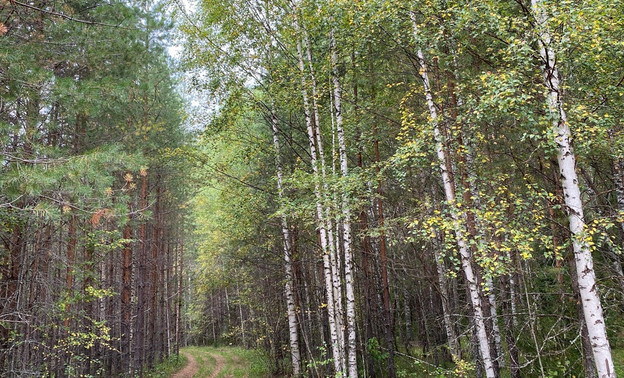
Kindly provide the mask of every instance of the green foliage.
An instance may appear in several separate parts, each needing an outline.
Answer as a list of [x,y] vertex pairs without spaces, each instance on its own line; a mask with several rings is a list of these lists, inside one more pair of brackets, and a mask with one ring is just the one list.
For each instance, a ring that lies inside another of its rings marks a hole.
[[[519,2],[420,1],[406,6],[403,2],[370,0],[353,2],[252,3],[239,1],[207,1],[182,28],[188,37],[184,65],[191,73],[191,90],[211,94],[212,113],[202,119],[203,129],[195,150],[189,152],[197,195],[189,202],[196,229],[195,240],[197,297],[191,308],[195,336],[215,342],[240,342],[243,327],[211,313],[205,298],[238,291],[231,303],[242,304],[255,315],[244,318],[255,341],[281,361],[286,350],[279,220],[284,216],[297,233],[297,256],[300,301],[306,289],[313,293],[309,304],[299,303],[301,314],[314,314],[325,309],[320,289],[310,282],[319,262],[316,210],[317,198],[328,219],[338,224],[342,216],[338,199],[343,193],[359,218],[353,239],[358,251],[358,311],[365,308],[364,282],[378,287],[377,277],[366,277],[362,267],[364,255],[376,260],[382,236],[390,250],[392,300],[422,312],[429,302],[433,313],[446,293],[422,294],[446,279],[454,284],[454,325],[468,334],[470,311],[458,282],[463,284],[456,232],[464,232],[484,294],[493,293],[499,302],[499,326],[507,329],[513,299],[522,331],[516,337],[525,375],[538,372],[536,353],[555,357],[544,363],[546,371],[577,375],[580,370],[575,303],[560,299],[571,297],[567,260],[571,258],[565,211],[558,181],[556,134],[543,80],[538,27],[531,8]],[[622,1],[547,1],[548,23],[563,88],[561,96],[573,134],[588,227],[579,238],[593,250],[604,296],[615,299],[607,312],[609,326],[616,330],[623,296],[612,264],[621,264],[621,216],[614,190],[614,158],[624,157],[622,70]],[[336,37],[350,173],[346,178],[337,173],[330,57],[330,32]],[[312,101],[312,72],[315,78],[318,113],[309,118],[318,121],[325,150],[325,174],[312,173],[305,126],[312,108],[304,109],[301,89],[307,90]],[[431,363],[449,356],[426,357],[423,362],[398,371],[408,374],[440,376],[472,376],[477,368],[468,359],[458,361],[452,369]],[[271,111],[278,119],[285,192],[284,199],[276,199],[275,159],[269,130]],[[446,202],[433,132],[440,129],[457,200]],[[422,344],[446,344],[440,313],[420,315]],[[432,81],[432,98],[440,117],[434,121],[426,104],[416,50],[424,51]],[[323,375],[331,361],[326,350],[313,349],[307,368]],[[387,361],[376,336],[367,338],[367,353],[380,365]],[[298,66],[297,55],[304,42],[309,43],[311,62],[305,57],[303,74]],[[377,208],[380,199],[386,218],[382,226]],[[323,339],[315,333],[310,344],[317,348]],[[210,326],[223,326],[214,337]],[[362,311],[357,318],[364,325],[367,320]],[[535,341],[526,330],[535,332]]]
[[389,354],[387,351],[383,351],[380,347],[379,341],[375,338],[372,338],[366,341],[366,351],[373,359],[379,363],[384,361],[388,358]]
[[317,347],[319,355],[318,359],[313,360],[305,362],[305,366],[306,370],[312,371],[316,371],[320,368],[325,368],[331,366],[333,363],[333,359],[330,354],[326,345],[322,345]]
[[269,371],[268,364],[265,357],[260,351],[251,349],[245,349],[237,347],[224,347],[220,348],[204,347],[190,347],[181,349],[181,353],[184,352],[191,354],[195,359],[199,366],[198,376],[208,376],[215,374],[216,362],[217,356],[222,360],[223,364],[218,372],[219,376],[244,377],[266,377]]
[[[121,366],[120,359],[130,359],[118,350],[122,338],[119,313],[115,319],[106,312],[120,302],[121,287],[120,268],[113,268],[122,249],[138,245],[137,232],[126,238],[122,234],[126,224],[130,228],[153,221],[155,212],[139,208],[136,176],[149,171],[151,184],[161,185],[161,204],[167,214],[163,229],[183,229],[182,212],[177,209],[185,198],[183,159],[174,160],[163,152],[182,147],[187,136],[182,127],[182,103],[165,49],[167,32],[171,26],[161,6],[135,2],[79,1],[8,3],[0,5],[0,213],[0,238],[8,241],[0,246],[0,300],[7,305],[0,310],[0,318],[8,321],[0,331],[2,371],[11,371],[11,375],[33,374],[79,376],[103,376],[111,374],[112,365]],[[179,234],[162,232],[162,238],[180,238]],[[150,210],[154,208],[150,192]]]
[[165,378],[170,377],[177,372],[182,369],[188,364],[188,359],[183,353],[178,355],[172,355],[168,358],[152,367],[148,372],[146,372],[145,376],[151,378]]

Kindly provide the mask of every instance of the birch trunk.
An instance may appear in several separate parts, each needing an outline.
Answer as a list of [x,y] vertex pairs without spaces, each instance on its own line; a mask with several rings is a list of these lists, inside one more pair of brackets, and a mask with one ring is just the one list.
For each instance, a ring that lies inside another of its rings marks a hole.
[[[624,184],[622,178],[624,171],[624,160],[620,157],[615,157],[613,164],[614,176],[615,190],[617,203],[617,207],[620,212],[624,212]],[[624,232],[624,222],[619,222],[621,230]],[[613,139],[612,134],[609,138]]]
[[[619,156],[615,156],[613,162],[613,178],[615,186],[615,191],[617,203],[617,208],[620,213],[624,213],[624,185],[623,181],[624,165],[624,160]],[[620,286],[624,293],[624,273],[619,255],[610,252],[609,254],[613,262],[615,271],[618,276]],[[613,130],[608,130],[609,139],[613,142],[614,139]],[[620,228],[624,233],[624,222],[619,222]]]
[[497,305],[497,301],[496,296],[494,292],[495,288],[494,283],[492,279],[487,279],[487,285],[489,288],[488,299],[490,307],[490,315],[492,328],[492,332],[494,344],[494,347],[496,351],[496,356],[499,367],[503,367],[505,361],[503,357],[502,342],[501,334],[498,322]]
[[[467,152],[463,153],[461,157],[464,169],[462,180],[464,187],[464,203],[468,208],[483,210],[481,204],[477,182],[478,178],[474,171],[474,164],[473,147],[469,142],[465,143],[460,135],[460,142],[465,148]],[[497,312],[497,301],[495,293],[496,288],[493,279],[489,278],[486,283],[489,290],[487,294],[487,302],[489,309],[489,317],[492,335],[493,347],[492,351],[495,352],[492,357],[498,370],[504,365],[502,341]],[[483,227],[479,219],[472,210],[467,218],[469,226],[472,222],[472,227],[468,227],[469,233],[472,229],[472,237],[480,239],[478,244],[487,239]],[[460,107],[463,103],[461,97],[457,96],[457,103]]]
[[[327,244],[329,248],[329,259],[331,270],[331,274],[333,289],[334,312],[335,316],[334,319],[337,332],[337,347],[340,358],[339,359],[341,367],[339,371],[346,372],[344,329],[343,321],[344,317],[342,294],[342,281],[341,277],[342,265],[342,260],[339,255],[337,246],[339,242],[338,227],[334,227],[330,206],[324,207],[325,217],[325,225],[327,232]],[[310,78],[309,82],[312,95],[311,98],[311,113],[314,129],[313,128],[318,156],[317,160],[320,171],[320,176],[323,180],[323,192],[327,194],[329,190],[327,182],[325,179],[327,174],[326,170],[325,157],[323,145],[318,104],[317,100],[318,96],[317,84],[311,49],[307,32],[304,28],[302,31],[303,45],[307,61],[308,71]]]
[[576,272],[586,325],[592,345],[592,350],[599,377],[616,377],[600,299],[598,292],[590,247],[585,238],[585,225],[583,207],[576,168],[576,159],[571,140],[571,133],[563,103],[559,72],[555,64],[556,58],[554,51],[550,48],[551,36],[547,28],[547,17],[541,0],[532,0],[533,11],[535,12],[540,43],[540,54],[544,63],[543,71],[544,83],[548,90],[548,104],[553,120],[553,126],[557,133],[555,139],[558,148],[557,159],[572,239],[576,266]]
[[[328,242],[328,238],[324,213],[322,206],[322,199],[320,190],[317,157],[317,153],[315,133],[310,112],[310,104],[308,96],[305,74],[305,67],[302,49],[301,42],[298,38],[297,43],[297,55],[301,78],[301,91],[304,107],[304,113],[306,122],[306,126],[310,147],[311,163],[313,170],[315,184],[314,185],[314,191],[316,199],[316,215],[318,223],[319,233],[322,252],[325,282],[327,309],[331,343],[331,347],[335,371],[337,372],[341,371],[341,356],[337,329],[335,319],[334,300],[331,268],[329,256]],[[301,30],[296,19],[295,20],[297,31]]]
[[[417,55],[420,66],[420,75],[423,81],[425,95],[431,119],[434,124],[434,137],[436,145],[436,150],[446,198],[447,202],[452,209],[451,214],[463,271],[467,282],[470,300],[472,305],[474,322],[476,329],[477,338],[485,372],[487,377],[497,377],[497,373],[491,357],[489,341],[486,330],[482,307],[481,306],[480,289],[472,265],[472,257],[465,240],[464,232],[458,212],[454,209],[456,200],[455,193],[455,187],[450,175],[451,168],[447,163],[447,152],[445,151],[441,133],[438,124],[438,117],[437,110],[434,104],[426,65],[423,52],[419,48]],[[415,20],[412,20],[414,29],[414,33],[417,37],[418,31]]]
[[[293,288],[294,287],[291,254],[291,250],[289,230],[287,220],[285,214],[281,218],[281,224],[283,240],[284,262],[286,283],[285,281],[285,292],[287,308],[292,366],[293,366],[293,376],[301,376],[301,357],[299,349],[299,340],[296,311],[295,300]],[[271,115],[271,122],[273,137],[273,142],[276,154],[275,161],[277,180],[277,186],[279,199],[282,200],[284,196],[281,161],[280,154],[280,145],[278,135],[278,118],[272,110]],[[242,312],[241,314],[241,323],[242,321]]]
[[[347,360],[348,370],[347,377],[357,377],[357,366],[355,316],[355,301],[353,277],[353,253],[351,243],[351,210],[347,194],[343,192],[342,197],[342,217],[345,278],[346,300],[346,322],[348,354]],[[332,76],[334,88],[334,110],[336,121],[336,128],[338,139],[340,166],[341,172],[344,178],[348,175],[348,167],[345,138],[343,127],[342,102],[342,89],[338,73],[338,57],[335,44],[335,37],[332,29],[331,34],[331,48]]]

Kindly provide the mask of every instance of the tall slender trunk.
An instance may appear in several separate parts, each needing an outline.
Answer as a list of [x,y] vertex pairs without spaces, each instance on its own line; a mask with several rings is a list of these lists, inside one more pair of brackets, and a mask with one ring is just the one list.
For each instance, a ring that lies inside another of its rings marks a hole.
[[[77,243],[76,228],[76,215],[72,214],[70,218],[68,232],[67,258],[66,273],[66,288],[68,292],[69,299],[73,294],[73,290],[74,272],[76,248]],[[70,314],[70,305],[68,302],[65,306],[65,311],[67,312],[66,317],[64,320],[64,325],[67,329],[70,324],[71,315]]]
[[246,341],[245,328],[245,322],[243,308],[243,302],[240,290],[240,286],[238,282],[237,281],[236,287],[238,300],[238,304],[239,320],[241,331],[241,339],[243,347],[247,347]]
[[165,271],[165,290],[164,295],[165,307],[165,324],[166,336],[163,342],[164,351],[166,351],[165,356],[170,357],[172,353],[172,337],[171,333],[172,329],[171,321],[172,311],[171,305],[172,291],[172,271],[174,266],[172,249],[175,250],[175,246],[173,249],[171,243],[167,241]]
[[[357,377],[357,366],[355,301],[353,274],[353,255],[351,239],[351,207],[347,193],[342,193],[342,217],[345,278],[346,300],[346,314],[347,348],[348,346],[347,368],[349,377]],[[344,178],[348,176],[348,166],[345,137],[343,127],[342,100],[342,88],[339,76],[338,67],[338,56],[333,28],[331,34],[331,45],[332,76],[334,88],[334,110],[339,149],[340,167],[341,172]],[[391,376],[394,376],[394,368],[392,365]]]
[[[369,257],[371,253],[371,247],[369,238],[366,234],[368,227],[368,220],[365,207],[360,212],[359,216],[360,228],[360,233],[363,234],[362,240],[361,253],[362,258],[361,263],[361,267],[360,282],[363,282],[364,288],[364,307],[365,313],[361,320],[364,322],[364,336],[360,343],[364,344],[374,336],[372,321],[373,323],[373,313],[372,309],[373,305],[371,283],[371,276],[373,271],[370,267]],[[372,357],[369,353],[364,353],[365,363],[365,376],[372,376],[374,373],[374,361]],[[363,163],[362,152],[358,150],[357,159],[358,167],[363,168]]]
[[[299,347],[299,338],[297,320],[297,313],[295,303],[294,286],[291,251],[290,232],[285,214],[284,214],[281,218],[281,222],[283,241],[284,262],[285,274],[285,291],[288,319],[291,357],[293,369],[293,375],[297,376],[301,375],[301,357]],[[274,111],[271,111],[271,123],[273,135],[273,142],[276,153],[275,161],[277,180],[278,195],[280,200],[284,199],[283,178],[280,153],[281,153],[278,135],[278,118]]]
[[509,353],[509,360],[510,378],[520,378],[520,374],[519,355],[515,336],[516,330],[516,322],[517,324],[514,300],[515,302],[514,273],[510,273],[507,277],[509,292],[509,296],[508,301],[503,301],[504,305],[507,304],[508,315],[503,316],[505,329],[505,339]]
[[[448,163],[448,152],[444,147],[444,142],[440,131],[437,110],[434,103],[426,64],[422,50],[418,49],[417,54],[420,65],[420,75],[423,81],[425,95],[431,119],[434,124],[434,136],[439,166],[441,173],[447,203],[451,208],[451,215],[461,260],[462,269],[465,276],[473,311],[473,315],[480,352],[487,378],[499,376],[491,357],[489,339],[486,330],[482,306],[481,295],[477,277],[472,266],[472,255],[466,243],[465,233],[456,205],[455,186],[451,176],[452,168]],[[417,24],[413,19],[414,34],[418,34]]]
[[[303,99],[307,133],[309,141],[311,161],[314,177],[314,192],[316,200],[316,214],[323,261],[326,295],[326,303],[330,335],[331,347],[335,371],[340,373],[343,360],[339,343],[338,330],[336,326],[336,318],[334,306],[334,301],[332,277],[332,269],[330,261],[325,215],[322,205],[322,200],[319,182],[319,177],[317,157],[317,142],[310,112],[310,105],[308,96],[304,61],[301,44],[301,40],[297,39],[297,55],[301,78],[301,93]],[[296,18],[295,22],[297,31],[301,29]]]
[[179,242],[178,255],[178,271],[177,273],[178,279],[177,283],[176,304],[177,307],[175,317],[175,349],[174,353],[179,356],[179,350],[181,343],[182,334],[181,327],[181,317],[183,298],[183,284],[184,262],[184,243],[182,240]]
[[[341,357],[341,372],[346,375],[347,367],[345,344],[345,332],[344,319],[345,315],[343,307],[343,290],[342,279],[343,259],[341,255],[341,242],[343,239],[340,234],[341,228],[340,217],[337,212],[332,213],[332,209],[340,209],[340,205],[338,199],[338,195],[335,191],[331,193],[331,199],[330,204],[326,206],[326,211],[328,223],[328,241],[330,248],[330,261],[332,268],[332,278],[334,289],[334,296],[336,319],[336,326],[339,331],[338,334]],[[333,100],[333,96],[330,92],[330,109],[332,144],[331,156],[332,172],[332,176],[336,178],[336,126]],[[319,123],[316,121],[317,139],[320,146],[323,142],[319,139],[320,131]],[[323,187],[326,195],[330,195],[329,187],[326,180],[324,180]],[[323,173],[323,178],[326,178],[324,160],[321,160],[321,166]],[[324,156],[321,152],[320,157]]]
[[[385,230],[385,223],[383,203],[383,196],[382,181],[380,180],[377,185],[377,197],[376,201],[379,227],[379,249],[381,269],[381,277],[383,294],[384,320],[384,333],[387,349],[389,354],[388,359],[388,372],[390,377],[396,376],[394,357],[395,352],[394,347],[395,332],[394,321],[390,300],[390,296],[389,283],[387,269],[387,254]],[[376,166],[376,171],[379,177],[381,171],[380,165],[381,161],[379,147],[379,132],[377,124],[377,117],[373,117],[373,133],[375,138],[373,143]],[[376,100],[375,76],[375,72],[371,61],[369,65],[369,74],[372,82],[371,95],[372,99]],[[369,44],[369,54],[372,54]],[[409,304],[405,306],[409,310]]]
[[[575,260],[572,258],[567,258],[570,275],[575,305],[576,303],[577,316],[581,329],[581,340],[583,359],[583,366],[585,378],[596,378],[596,370],[592,352],[591,341],[589,337],[584,317],[582,301],[580,299],[580,295],[578,281],[576,274]],[[560,245],[561,233],[562,229],[557,226],[557,214],[552,203],[548,202],[548,212],[551,219],[551,226],[553,250],[555,251],[556,267],[561,269],[561,262],[564,257],[558,252]],[[553,167],[553,182],[555,183],[556,203],[560,207],[562,204],[563,196],[562,189],[558,182],[556,168]],[[563,274],[561,270],[557,272],[557,279],[559,284],[563,284]],[[559,287],[561,300],[564,300],[564,292]]]
[[[136,336],[136,341],[133,346],[135,351],[134,360],[134,369],[140,372],[143,368],[145,355],[145,309],[147,301],[145,297],[146,285],[147,240],[146,233],[146,222],[142,221],[139,230],[138,270],[136,279],[137,291],[137,309],[135,327],[134,331]],[[141,172],[140,210],[144,211],[147,206],[147,172]]]
[[[341,274],[343,261],[340,255],[338,246],[340,238],[338,234],[338,226],[334,227],[334,224],[331,213],[331,208],[328,204],[324,209],[324,215],[327,239],[327,244],[329,248],[329,261],[331,269],[331,277],[333,288],[334,318],[335,326],[337,330],[337,351],[339,355],[340,371],[346,372],[344,329],[343,321],[344,315],[342,293],[342,283]],[[325,179],[327,174],[326,169],[326,163],[321,131],[319,109],[317,101],[318,94],[317,83],[313,62],[311,48],[306,28],[302,28],[303,47],[307,61],[311,94],[311,110],[310,114],[313,122],[313,130],[316,146],[318,166],[320,170],[320,176],[322,179],[323,193],[329,193],[328,183]]]
[[577,315],[581,329],[581,341],[583,357],[583,369],[585,378],[597,378],[595,366],[595,362],[593,358],[592,350],[592,346],[585,320],[579,291],[578,281],[575,274],[576,268],[574,259],[569,259],[569,263],[571,280],[574,297],[574,302],[576,303]]
[[[95,246],[91,243],[87,242],[84,248],[84,261],[82,289],[82,293],[87,297],[89,288],[98,289],[95,278],[97,273],[95,267]],[[85,301],[82,306],[82,310],[84,314],[82,321],[84,329],[90,329],[92,327],[92,323],[99,321],[98,314],[98,300],[94,300],[92,301]],[[89,357],[82,369],[85,372],[91,374],[94,372],[94,367],[92,361],[96,360],[96,355],[100,353],[99,348],[100,344],[96,343],[93,347],[88,348],[83,352]],[[92,231],[95,230],[95,226],[91,225]]]
[[[19,276],[21,248],[23,239],[22,225],[15,223],[13,227],[9,241],[3,240],[5,249],[9,251],[8,256],[3,253],[0,262],[0,298],[3,302],[1,315],[8,313],[14,313],[17,309],[17,292]],[[12,324],[3,321],[0,325],[0,369],[4,368],[5,364],[13,360],[9,355],[8,351],[12,343],[10,336],[12,330],[14,329]]]
[[446,274],[446,269],[441,257],[438,252],[442,247],[438,235],[436,235],[433,241],[434,253],[434,257],[436,264],[437,274],[442,306],[445,331],[446,331],[449,348],[453,361],[456,362],[461,359],[461,350],[451,318],[451,312],[449,300],[450,295],[448,282],[448,278]]
[[[624,212],[624,184],[623,180],[624,170],[624,160],[620,155],[613,158],[613,178],[615,189],[617,208],[620,212]],[[624,293],[624,271],[623,269],[620,255],[611,252],[609,248],[609,254],[614,265],[614,269],[619,279],[619,283],[622,290]],[[608,130],[609,139],[613,142],[614,140],[613,130]],[[624,237],[624,222],[619,222],[620,228]]]
[[[153,230],[152,239],[150,244],[151,250],[151,259],[150,263],[151,275],[149,284],[150,288],[149,308],[148,317],[149,321],[147,327],[149,340],[148,344],[149,350],[149,358],[148,363],[150,364],[159,358],[160,350],[160,346],[158,342],[158,332],[160,331],[157,326],[158,318],[158,297],[160,282],[160,245],[160,223],[161,201],[160,190],[157,176],[155,174],[156,188],[156,199],[153,214]],[[147,172],[142,170],[141,175],[147,175]]]
[[[467,238],[471,255],[474,256],[478,251],[478,246],[486,236],[476,215],[474,209],[480,209],[481,205],[477,183],[477,176],[474,171],[474,158],[470,138],[466,135],[465,128],[470,132],[470,124],[459,124],[461,131],[457,135],[456,139],[459,146],[457,154],[459,177],[459,181],[463,187],[462,205],[465,210],[464,216],[466,223]],[[497,304],[494,281],[490,278],[485,283],[488,290],[488,294],[481,292],[481,303],[484,314],[486,327],[489,333],[491,333],[490,346],[491,357],[496,371],[500,371],[500,366],[504,363],[501,338],[497,314]],[[447,70],[447,89],[449,96],[451,119],[456,122],[458,118],[458,110],[463,104],[461,96],[456,93],[455,80],[455,74]],[[482,276],[480,265],[474,265],[478,279]],[[448,147],[450,139],[447,135],[446,129],[442,129]],[[447,153],[447,165],[451,167],[448,156],[451,155]],[[458,65],[453,57],[453,67]]]
[[551,36],[547,24],[548,18],[541,0],[532,0],[533,11],[536,17],[540,47],[540,55],[544,64],[543,69],[544,83],[548,91],[548,104],[551,114],[553,127],[556,131],[555,141],[558,148],[557,159],[568,219],[576,263],[576,272],[585,320],[599,377],[616,377],[601,303],[597,287],[596,279],[590,247],[586,240],[584,214],[578,178],[576,171],[576,158],[571,141],[571,133],[563,103],[563,97],[560,85],[560,76],[556,63],[556,56],[550,46],[551,42]]
[[132,329],[131,316],[132,308],[131,300],[132,268],[133,264],[132,253],[132,244],[129,240],[133,237],[129,219],[123,229],[123,239],[126,240],[122,253],[122,276],[121,307],[122,318],[121,327],[121,351],[122,369],[128,374],[130,369],[131,349],[131,339]]

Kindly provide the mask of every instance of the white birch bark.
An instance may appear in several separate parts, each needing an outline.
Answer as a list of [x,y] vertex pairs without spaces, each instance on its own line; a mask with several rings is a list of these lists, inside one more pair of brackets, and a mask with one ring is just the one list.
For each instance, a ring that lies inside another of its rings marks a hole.
[[[459,251],[461,260],[462,269],[466,278],[473,311],[473,316],[482,359],[485,372],[488,378],[497,376],[490,352],[490,348],[483,315],[477,278],[472,267],[472,258],[471,253],[465,241],[464,232],[459,215],[455,209],[456,204],[455,189],[454,184],[451,180],[449,172],[450,170],[446,163],[446,153],[441,133],[438,126],[438,114],[433,100],[427,68],[422,50],[418,48],[417,55],[421,67],[420,71],[420,75],[423,81],[425,95],[431,119],[434,124],[434,137],[436,145],[436,150],[447,202],[451,208],[451,213]],[[418,36],[418,29],[415,20],[412,20],[415,35]]]
[[[613,178],[615,186],[615,191],[617,204],[617,208],[621,214],[624,213],[624,185],[622,176],[624,172],[624,160],[619,156],[615,156],[613,162],[613,170],[614,174]],[[613,262],[615,271],[618,276],[620,287],[624,293],[624,270],[623,272],[620,256],[611,252],[609,254]],[[614,140],[613,130],[609,130],[608,135],[612,143]],[[624,232],[624,222],[618,222],[622,231]],[[612,251],[610,247],[608,251]]]
[[[517,300],[518,295],[516,292],[516,284],[515,275],[513,271],[508,275],[509,283],[509,291],[510,305],[512,320],[512,324],[515,329],[518,324],[517,318],[516,313],[517,315],[517,304],[518,298]],[[506,256],[509,261],[513,261],[511,253],[508,249],[506,252]]]
[[[617,207],[620,212],[624,213],[624,184],[622,179],[622,175],[624,172],[624,162],[621,157],[616,157],[613,162],[614,176],[615,190],[617,203]],[[624,222],[619,222],[622,230],[624,233]],[[613,137],[610,135],[612,139]]]
[[335,321],[337,332],[337,346],[339,357],[340,371],[344,373],[346,365],[345,356],[344,325],[343,323],[344,315],[342,303],[342,290],[341,269],[341,265],[338,246],[339,238],[338,232],[334,233],[334,227],[333,220],[329,213],[329,208],[326,211],[326,218],[328,233],[329,258],[331,270],[331,274],[333,293]]
[[[337,346],[338,358],[341,367],[340,371],[346,372],[344,329],[343,321],[344,317],[342,293],[342,281],[341,277],[342,265],[342,261],[336,247],[340,240],[337,230],[334,226],[331,214],[331,206],[327,204],[324,208],[327,233],[327,243],[329,247],[329,260],[330,264],[333,289],[334,313],[334,320],[337,331]],[[317,82],[313,62],[312,54],[307,32],[305,28],[301,30],[303,42],[310,78],[309,82],[312,95],[311,100],[314,130],[315,137],[318,155],[318,159],[323,185],[324,193],[330,193],[326,179],[326,163],[321,132],[320,123],[319,109],[317,100],[318,96]]]
[[[334,232],[334,227],[331,215],[331,207],[327,204],[324,208],[325,214],[325,226],[327,230],[327,244],[329,247],[329,261],[331,269],[331,273],[333,289],[334,307],[334,322],[336,323],[337,349],[341,368],[340,371],[345,372],[346,367],[345,354],[345,344],[343,328],[343,324],[344,314],[342,302],[342,281],[341,276],[342,266],[342,262],[336,246],[339,241],[338,232]],[[303,28],[301,30],[304,48],[310,77],[310,89],[312,93],[311,99],[312,111],[311,113],[314,127],[314,133],[318,155],[318,161],[322,177],[324,193],[330,193],[326,179],[325,153],[323,147],[323,140],[321,130],[321,124],[317,99],[318,99],[318,91],[316,77],[307,29]]]
[[[242,342],[246,347],[245,323],[243,316],[242,301],[240,298],[240,289],[237,283],[237,294],[239,298],[239,304],[238,302],[240,322]],[[287,281],[286,285],[288,285],[288,278],[289,276],[291,281],[290,284],[290,291],[291,297],[294,313],[296,314],[294,303],[294,299],[292,279],[292,268],[289,275],[287,271]],[[291,332],[290,336],[292,337],[292,328],[290,328],[290,318],[289,320],[289,331]],[[298,346],[297,344],[296,353],[299,354]],[[287,224],[283,222],[282,227],[283,227]],[[295,333],[297,329],[295,321]],[[287,263],[290,264],[290,258]],[[291,348],[292,346],[292,338],[291,340]],[[293,374],[295,369],[293,366]],[[300,361],[300,358],[297,360]],[[287,309],[290,310],[290,308]]]
[[[489,290],[487,294],[490,310],[490,317],[492,329],[492,333],[498,366],[503,368],[505,361],[503,354],[502,340],[501,336],[497,311],[497,302],[495,294],[495,287],[493,279],[489,278],[486,283]],[[465,146],[467,152],[465,153],[466,165],[465,169],[467,170],[468,178],[468,183],[470,190],[469,196],[473,198],[473,206],[477,209],[482,209],[477,183],[477,176],[474,171],[474,165],[473,146],[468,144],[471,142],[466,142]],[[477,237],[482,241],[487,239],[479,218],[475,216],[476,225],[478,232]],[[460,95],[457,95],[457,103],[460,107],[464,104]],[[455,58],[454,65],[456,66]]]
[[[283,241],[284,261],[286,282],[285,283],[285,291],[289,329],[289,334],[293,375],[296,376],[301,376],[301,357],[299,347],[299,341],[296,310],[294,292],[294,285],[291,255],[290,235],[287,220],[285,214],[281,218],[281,222]],[[273,135],[273,142],[276,154],[275,161],[277,180],[277,186],[279,199],[282,200],[284,196],[283,183],[283,178],[280,154],[280,145],[278,135],[278,118],[272,110],[271,115],[271,123]],[[241,314],[241,322],[242,320],[242,312]]]
[[[327,244],[329,248],[329,262],[331,273],[331,278],[333,289],[334,320],[336,331],[336,353],[334,357],[337,360],[336,365],[341,367],[336,370],[346,373],[346,357],[343,321],[344,317],[342,293],[342,281],[341,277],[342,265],[341,257],[336,246],[340,239],[336,228],[335,230],[331,214],[331,209],[328,204],[324,209],[325,215],[324,219],[327,232]],[[312,93],[311,100],[313,120],[314,132],[318,155],[318,160],[322,178],[326,179],[326,169],[320,122],[319,110],[317,101],[318,95],[317,84],[313,62],[307,31],[302,29],[303,46],[305,50],[305,56],[307,60],[308,70],[310,77],[310,88]],[[329,192],[326,180],[323,180],[323,184],[324,194]]]
[[[357,365],[355,317],[355,301],[353,277],[353,254],[351,240],[351,211],[348,197],[346,193],[342,193],[342,214],[344,259],[345,277],[346,301],[346,323],[348,354],[347,360],[348,370],[347,377],[357,377]],[[342,174],[345,178],[348,174],[348,167],[345,138],[343,128],[342,101],[342,89],[338,73],[338,57],[335,44],[335,37],[332,29],[331,34],[331,47],[332,75],[334,90],[334,110],[336,122],[336,128],[338,139],[340,167]]]
[[494,291],[494,283],[491,278],[487,280],[487,285],[489,289],[488,299],[490,306],[490,315],[492,322],[492,334],[494,339],[494,343],[496,350],[496,354],[498,361],[500,367],[504,366],[505,360],[503,356],[502,342],[500,330],[498,322],[497,306],[497,302],[496,297]]
[[[337,293],[335,298],[336,304],[336,310],[338,329],[342,331],[339,332],[340,344],[342,347],[341,352],[343,358],[341,362],[343,376],[347,374],[347,366],[344,333],[344,316],[342,290],[342,281],[340,280],[340,286],[335,286],[335,293]],[[340,216],[336,214],[333,216],[328,216],[330,223],[336,230],[336,237],[332,239],[333,243],[332,256],[335,256],[336,277],[337,278],[341,277],[342,267],[342,261],[340,253],[340,244],[342,240],[340,236]],[[329,96],[330,102],[330,113],[332,141],[331,158],[331,173],[334,178],[336,175],[336,129],[333,99],[333,95],[330,90]],[[338,201],[337,192],[332,190],[332,205],[336,210],[340,206]],[[329,193],[327,186],[325,191]],[[312,66],[309,67],[312,71]]]
[[585,225],[583,207],[576,168],[576,159],[571,140],[571,134],[561,94],[560,77],[556,63],[556,55],[550,47],[551,37],[547,25],[547,16],[541,0],[531,0],[537,23],[537,31],[540,41],[540,55],[544,62],[543,73],[545,86],[548,90],[548,103],[556,133],[555,141],[558,148],[557,158],[560,176],[569,223],[569,229],[571,233],[576,264],[576,271],[585,320],[599,377],[616,377],[600,299],[598,292],[590,247],[585,238]]
[[[328,319],[330,333],[332,356],[334,360],[334,367],[336,372],[341,371],[341,363],[342,359],[338,337],[338,331],[336,326],[332,277],[332,270],[330,262],[326,224],[323,208],[319,182],[319,178],[315,132],[310,111],[310,104],[308,96],[305,74],[305,65],[302,50],[301,41],[297,38],[297,55],[299,68],[301,76],[301,90],[303,101],[307,132],[310,146],[311,163],[313,170],[315,184],[314,185],[314,191],[316,199],[316,214],[318,222],[323,261]],[[301,31],[296,17],[295,20],[295,25],[297,32]]]

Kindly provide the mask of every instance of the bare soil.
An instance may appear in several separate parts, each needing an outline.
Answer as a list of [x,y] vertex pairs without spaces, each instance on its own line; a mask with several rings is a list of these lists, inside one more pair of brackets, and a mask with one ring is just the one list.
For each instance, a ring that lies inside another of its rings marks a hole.
[[[190,353],[186,352],[182,352],[187,358],[188,362],[186,366],[180,371],[172,376],[172,378],[193,378],[197,374],[199,370],[199,366],[196,360]],[[223,356],[216,354],[210,353],[210,356],[214,358],[216,362],[215,367],[209,378],[216,378],[219,374],[223,368],[225,363]]]
[[172,378],[192,378],[198,371],[199,370],[197,362],[193,356],[191,354],[186,352],[182,352],[186,357],[188,361],[187,365],[180,371],[172,376]]
[[222,369],[224,365],[224,357],[218,354],[211,354],[213,353],[209,354],[216,360],[216,365],[214,370],[210,378],[216,378]]

